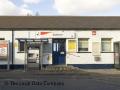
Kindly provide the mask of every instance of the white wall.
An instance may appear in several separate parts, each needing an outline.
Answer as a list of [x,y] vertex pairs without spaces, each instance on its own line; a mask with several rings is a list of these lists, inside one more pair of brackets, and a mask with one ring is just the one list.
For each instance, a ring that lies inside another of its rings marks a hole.
[[[100,61],[95,61],[94,56],[93,57],[92,53],[68,53],[67,51],[66,60],[66,64],[113,64],[114,62],[114,58],[113,53],[101,53],[100,59],[101,57]],[[112,38],[112,42],[119,41],[120,41],[119,35],[120,37],[120,31],[114,31],[116,30],[112,31],[106,30],[97,31],[95,36],[92,36],[92,31],[74,31],[74,30],[70,32],[75,33],[76,33],[76,35],[75,39],[78,40],[78,38],[89,38],[89,52],[92,52],[92,42],[95,41],[101,42],[101,38]],[[35,36],[36,32],[40,32],[38,31],[15,31],[15,38],[33,38],[37,37]],[[25,54],[23,53],[18,53],[18,45],[16,45],[15,50],[15,55],[14,64],[24,64]],[[42,63],[47,64],[52,64],[52,50],[51,53],[44,53],[44,62]],[[19,41],[15,40],[15,43],[18,44],[18,42]],[[52,41],[50,38],[49,43],[52,43]],[[113,44],[112,46],[112,52],[113,50]],[[65,32],[69,33],[69,31],[67,32],[66,30]],[[53,31],[56,32],[58,31]],[[68,37],[67,35],[66,37]]]
[[[101,53],[101,60],[99,61],[95,61],[94,56],[93,57],[92,53],[68,53],[67,51],[66,60],[66,64],[114,64],[114,57],[113,53],[106,53]],[[76,35],[75,39],[78,40],[78,38],[89,38],[89,52],[92,52],[92,42],[95,40],[99,41],[100,42],[101,42],[101,38],[112,38],[112,42],[120,41],[120,30],[102,30],[96,31],[96,36],[92,36],[92,32],[90,31],[76,31],[72,30],[74,31],[70,31],[77,34]],[[35,32],[39,32],[37,31],[29,31],[25,30],[27,31],[14,31],[15,39],[14,37],[15,43],[14,42],[15,51],[14,60],[14,64],[24,64],[25,57],[23,56],[26,54],[22,53],[18,53],[18,40],[17,42],[16,38],[35,38]],[[12,43],[12,31],[2,31],[1,29],[0,34],[0,38],[5,38],[5,40],[10,40],[10,43]],[[52,64],[52,52],[48,53],[44,53],[44,64]],[[5,64],[8,62],[4,61],[0,61],[0,64]],[[10,59],[11,61],[12,54],[11,52],[10,55]],[[113,52],[113,42],[112,44],[112,52]],[[52,41],[50,38],[49,42],[52,43]],[[11,49],[13,48],[11,47],[10,47]],[[57,32],[56,30],[55,32]],[[65,32],[67,32],[66,30]]]
[[[98,61],[95,60],[93,55],[91,54],[93,53],[69,53],[68,55],[67,53],[66,60],[67,64],[114,64],[114,54],[112,53],[101,53],[101,54],[100,58],[102,58]],[[102,30],[100,31],[96,31],[96,35],[94,36],[92,36],[92,31],[77,31],[76,36],[78,37],[76,37],[78,41],[78,38],[89,38],[89,50],[87,51],[92,52],[92,42],[96,41],[101,43],[101,38],[112,38],[112,42],[111,47],[112,45],[111,49],[112,51],[110,52],[113,52],[113,42],[118,41],[120,41],[120,31],[116,30],[118,31],[112,30],[114,31],[106,30]]]
[[95,61],[94,56],[93,57],[92,53],[69,53],[68,55],[67,53],[66,59],[66,63],[69,64],[113,64],[114,62],[114,60],[113,53],[102,53],[100,57],[101,57],[101,60],[99,61]]

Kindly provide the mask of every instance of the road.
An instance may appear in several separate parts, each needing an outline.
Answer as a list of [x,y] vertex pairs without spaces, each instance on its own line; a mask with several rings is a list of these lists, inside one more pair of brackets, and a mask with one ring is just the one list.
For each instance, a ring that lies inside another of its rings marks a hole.
[[2,79],[1,77],[0,82],[0,90],[29,90],[27,89],[32,90],[120,90],[120,77],[118,76],[113,76],[97,75],[78,75],[72,74],[74,75],[40,75],[39,77],[33,78],[15,78],[9,79],[11,78]]

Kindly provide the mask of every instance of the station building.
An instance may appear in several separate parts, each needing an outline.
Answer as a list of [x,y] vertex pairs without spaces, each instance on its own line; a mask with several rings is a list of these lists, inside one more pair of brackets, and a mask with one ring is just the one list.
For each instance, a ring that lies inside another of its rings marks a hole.
[[45,66],[52,65],[71,65],[82,68],[119,68],[120,58],[120,17],[114,17],[108,16],[110,17],[94,16],[92,17],[82,16],[32,16],[0,16],[0,68],[6,68],[9,63],[11,69],[14,68],[14,69],[26,67],[24,66],[29,65],[35,67]]

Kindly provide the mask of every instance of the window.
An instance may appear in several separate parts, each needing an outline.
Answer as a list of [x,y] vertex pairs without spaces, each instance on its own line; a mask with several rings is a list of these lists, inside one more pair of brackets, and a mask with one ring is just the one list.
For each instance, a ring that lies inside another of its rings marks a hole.
[[101,46],[102,52],[110,52],[111,50],[111,38],[102,38],[101,40],[101,44],[102,48]]
[[88,38],[79,38],[78,41],[78,52],[81,52],[88,51]]
[[5,38],[0,38],[0,40],[5,40]]
[[[52,44],[51,43],[45,43],[43,44],[43,51],[44,53],[51,53],[51,50],[52,50],[51,46],[52,47]],[[54,46],[53,50],[55,51],[56,48],[55,48],[55,45]],[[55,44],[55,43],[54,43]]]
[[21,40],[17,41],[19,42],[19,47],[18,48],[20,52],[24,51],[24,48],[25,42]]

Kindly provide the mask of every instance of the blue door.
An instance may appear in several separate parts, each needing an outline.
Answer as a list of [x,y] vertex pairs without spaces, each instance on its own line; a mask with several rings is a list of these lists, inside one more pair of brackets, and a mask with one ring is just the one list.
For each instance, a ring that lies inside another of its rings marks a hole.
[[65,48],[66,44],[66,39],[53,39],[52,46],[52,51],[53,63],[54,65],[65,64],[66,52],[66,46]]

